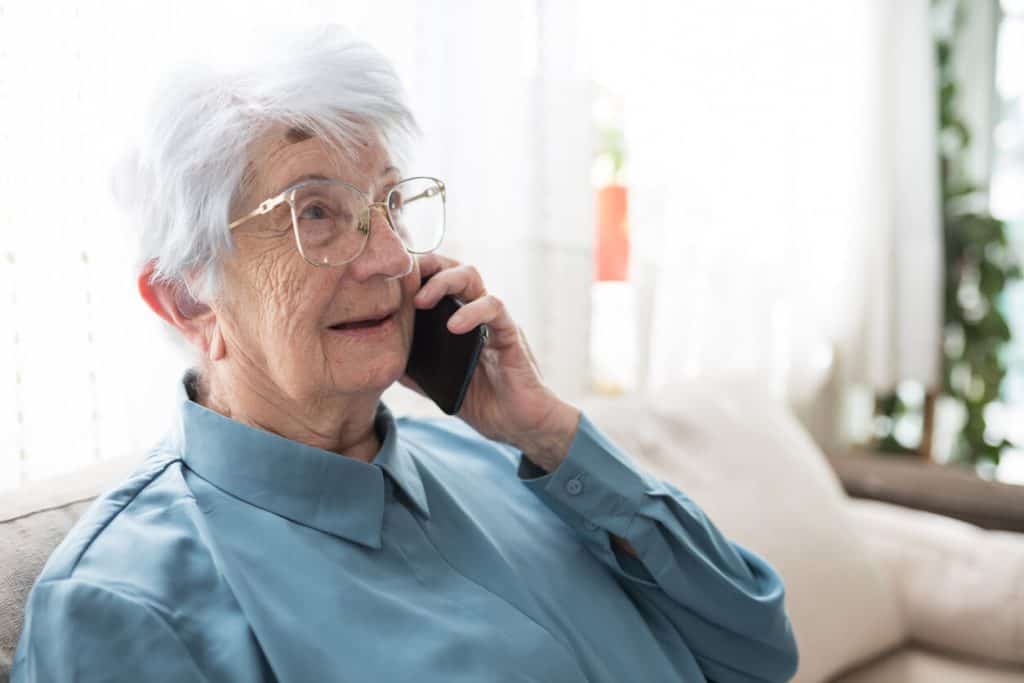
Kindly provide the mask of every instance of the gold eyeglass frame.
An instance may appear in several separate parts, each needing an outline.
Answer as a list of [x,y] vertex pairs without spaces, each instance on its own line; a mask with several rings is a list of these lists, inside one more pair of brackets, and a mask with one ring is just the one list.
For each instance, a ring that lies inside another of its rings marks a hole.
[[[441,197],[442,224],[441,233],[435,245],[428,250],[418,251],[410,249],[399,236],[407,252],[414,254],[426,254],[434,251],[442,244],[446,231],[446,186],[443,180],[428,176],[414,176],[399,180],[387,193],[383,202],[372,202],[367,194],[357,187],[344,181],[326,178],[309,179],[292,185],[276,195],[263,201],[250,213],[228,224],[229,230],[233,230],[249,220],[268,213],[283,203],[288,203],[295,242],[299,253],[306,262],[317,267],[336,267],[347,264],[359,257],[364,251],[369,239],[373,208],[382,209],[392,231],[397,232],[394,219],[390,211],[390,200],[392,195],[405,181],[424,180],[435,182]],[[357,252],[350,258],[337,263],[312,261],[305,253],[298,230],[298,220],[294,201],[297,191],[307,186],[316,184],[327,185],[343,185],[355,191],[366,202],[366,211],[357,228],[364,236],[362,244]],[[422,199],[436,197],[428,189],[412,197],[403,199],[403,205]]]

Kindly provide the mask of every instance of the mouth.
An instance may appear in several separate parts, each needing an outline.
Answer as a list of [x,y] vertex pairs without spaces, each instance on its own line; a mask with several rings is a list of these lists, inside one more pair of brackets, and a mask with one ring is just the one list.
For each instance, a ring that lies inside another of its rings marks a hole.
[[375,314],[362,318],[339,323],[329,326],[329,329],[336,332],[355,334],[370,334],[385,331],[393,327],[396,315],[396,311],[389,311]]

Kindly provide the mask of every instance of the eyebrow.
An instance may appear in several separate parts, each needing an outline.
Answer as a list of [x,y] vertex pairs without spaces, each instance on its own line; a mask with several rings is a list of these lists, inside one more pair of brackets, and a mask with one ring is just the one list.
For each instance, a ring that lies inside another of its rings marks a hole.
[[290,143],[296,143],[304,141],[313,137],[313,134],[308,130],[298,127],[292,127],[285,133],[285,139]]
[[[320,174],[304,174],[291,180],[281,189],[275,194],[279,194],[299,183],[315,180],[319,181],[336,179]],[[381,172],[380,177],[384,177],[393,172],[399,174],[399,169],[394,166],[389,166]]]
[[294,178],[285,183],[278,193],[282,192],[300,183],[315,180],[321,181],[326,180],[332,179],[321,174],[305,174]]

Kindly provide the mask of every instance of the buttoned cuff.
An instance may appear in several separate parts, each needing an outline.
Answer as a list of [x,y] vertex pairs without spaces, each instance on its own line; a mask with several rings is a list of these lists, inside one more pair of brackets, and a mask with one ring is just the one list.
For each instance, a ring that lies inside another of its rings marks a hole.
[[608,532],[628,540],[639,514],[656,502],[653,497],[667,493],[660,481],[637,466],[629,455],[609,440],[585,414],[581,414],[577,430],[566,457],[554,471],[547,473],[523,454],[518,467],[518,475],[521,481],[569,526],[581,534],[585,543],[606,563],[634,579],[649,582],[651,576],[637,559],[613,546]]

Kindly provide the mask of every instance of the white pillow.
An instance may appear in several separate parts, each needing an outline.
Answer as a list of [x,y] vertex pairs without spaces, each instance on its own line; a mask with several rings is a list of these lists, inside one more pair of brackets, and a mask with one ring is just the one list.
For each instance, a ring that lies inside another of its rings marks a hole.
[[800,648],[800,669],[795,682],[817,683],[899,644],[905,640],[905,630],[892,584],[869,556],[846,511],[848,500],[825,458],[793,416],[764,391],[732,384],[703,382],[659,391],[645,397],[587,398],[579,404],[589,417],[643,466],[689,495],[727,536],[766,558],[781,573],[787,589],[787,607]]
[[850,508],[869,548],[896,579],[910,635],[913,639],[939,648],[1010,663],[1024,663],[1024,535],[1005,532],[991,532],[951,518],[874,501],[854,501]]

